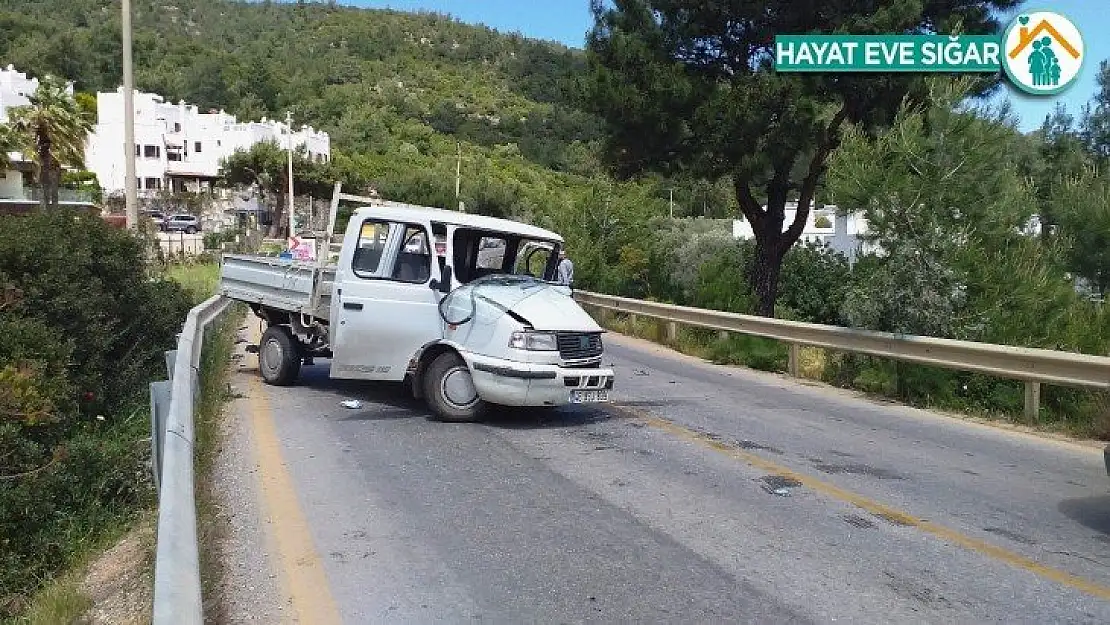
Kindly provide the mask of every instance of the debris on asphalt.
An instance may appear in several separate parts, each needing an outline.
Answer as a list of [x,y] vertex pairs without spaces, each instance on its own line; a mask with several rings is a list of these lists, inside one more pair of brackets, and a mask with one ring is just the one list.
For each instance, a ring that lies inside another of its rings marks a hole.
[[640,369],[636,369],[635,371],[634,369],[634,375],[641,376],[646,376],[649,374],[644,370]]
[[779,496],[791,496],[791,488],[796,488],[803,485],[799,480],[785,476],[772,474],[764,476],[760,478],[761,486],[766,492]]
[[354,399],[350,400],[346,400],[339,403],[341,406],[348,409],[358,409],[362,407],[361,401]]

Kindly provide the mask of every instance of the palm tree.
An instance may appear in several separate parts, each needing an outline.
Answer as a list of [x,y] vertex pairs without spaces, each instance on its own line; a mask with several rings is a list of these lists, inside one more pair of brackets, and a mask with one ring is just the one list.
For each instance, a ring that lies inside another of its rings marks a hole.
[[5,171],[12,166],[10,152],[17,151],[20,149],[20,139],[18,135],[10,125],[6,123],[0,123],[0,172]]
[[31,151],[42,196],[41,207],[57,206],[62,166],[84,167],[85,142],[94,125],[71,95],[67,93],[65,83],[58,78],[47,76],[40,84],[35,94],[28,97],[30,104],[10,109],[9,114],[11,128]]

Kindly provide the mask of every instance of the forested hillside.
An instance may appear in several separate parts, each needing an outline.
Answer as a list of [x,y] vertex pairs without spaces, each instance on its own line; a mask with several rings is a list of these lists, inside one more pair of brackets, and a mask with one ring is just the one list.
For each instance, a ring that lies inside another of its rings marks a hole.
[[[136,87],[206,107],[221,107],[245,120],[281,116],[291,110],[296,121],[328,130],[343,167],[364,175],[388,195],[443,205],[453,204],[456,139],[463,143],[464,202],[490,214],[545,215],[565,197],[551,194],[573,181],[558,174],[591,177],[599,170],[594,156],[601,129],[597,119],[580,108],[578,81],[585,65],[583,52],[453,21],[446,16],[348,8],[322,3],[247,3],[222,0],[133,1]],[[0,59],[32,74],[55,73],[75,80],[79,90],[112,90],[121,82],[118,11],[94,0],[0,1]],[[677,195],[690,203],[727,212],[728,194],[689,183]],[[656,193],[662,211],[667,195]]]
[[[203,107],[223,107],[245,119],[282,115],[292,109],[297,119],[329,129],[340,146],[350,151],[383,151],[394,137],[420,139],[420,131],[403,123],[410,120],[485,145],[517,143],[525,156],[547,165],[565,165],[565,148],[575,141],[596,139],[598,129],[595,120],[575,109],[574,82],[583,62],[580,52],[451,21],[445,17],[336,7],[318,3],[246,3],[204,0],[164,2],[134,1],[136,85],[174,99],[184,98]],[[51,72],[75,79],[80,90],[109,90],[120,84],[119,12],[93,0],[4,1],[0,20],[4,33],[0,51],[6,61],[34,74]]]

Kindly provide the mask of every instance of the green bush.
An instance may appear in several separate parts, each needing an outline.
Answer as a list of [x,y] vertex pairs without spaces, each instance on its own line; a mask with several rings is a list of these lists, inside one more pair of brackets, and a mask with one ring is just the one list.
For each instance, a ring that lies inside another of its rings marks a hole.
[[118,412],[142,390],[151,373],[164,369],[163,350],[171,347],[191,305],[188,297],[177,284],[160,276],[147,275],[140,241],[126,232],[107,225],[103,220],[61,209],[23,217],[0,217],[0,273],[23,291],[20,317],[37,320],[55,331],[60,340],[72,341],[72,361],[67,373],[79,392],[93,392],[95,397],[81,405],[83,414]]
[[840,325],[840,312],[848,288],[852,280],[852,271],[845,256],[824,245],[810,243],[794,245],[784,257],[777,305],[786,307],[793,311],[795,320],[832,325]]
[[170,349],[191,304],[187,293],[172,281],[146,273],[142,243],[125,231],[112,228],[100,219],[60,210],[19,217],[0,217],[0,283],[6,294],[0,305],[0,451],[0,611],[0,618],[12,615],[22,603],[19,599],[71,564],[82,553],[115,536],[140,508],[153,502],[148,473],[149,447],[148,382],[165,376],[164,350]]
[[236,229],[229,229],[216,232],[209,232],[205,233],[203,238],[205,250],[219,250],[222,244],[235,242],[237,236],[241,235],[243,231]]

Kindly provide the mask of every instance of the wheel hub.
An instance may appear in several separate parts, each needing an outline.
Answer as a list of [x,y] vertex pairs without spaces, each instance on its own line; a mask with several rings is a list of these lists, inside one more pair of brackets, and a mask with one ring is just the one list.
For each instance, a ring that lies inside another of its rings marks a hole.
[[262,365],[269,370],[274,371],[280,368],[283,358],[283,352],[282,347],[278,341],[271,339],[262,348]]
[[445,400],[457,408],[466,408],[478,401],[478,395],[468,369],[462,365],[451,369],[444,375],[441,384],[441,391]]

